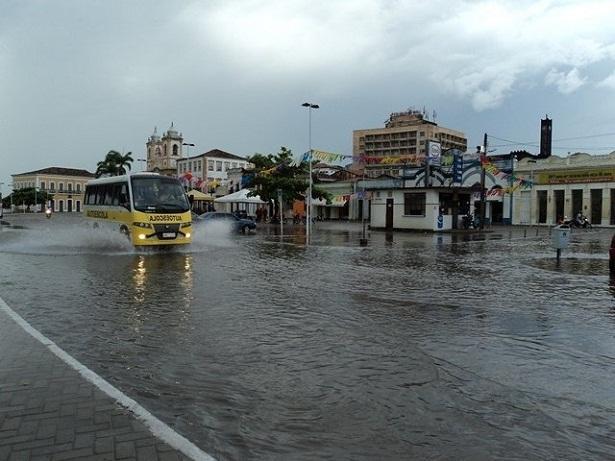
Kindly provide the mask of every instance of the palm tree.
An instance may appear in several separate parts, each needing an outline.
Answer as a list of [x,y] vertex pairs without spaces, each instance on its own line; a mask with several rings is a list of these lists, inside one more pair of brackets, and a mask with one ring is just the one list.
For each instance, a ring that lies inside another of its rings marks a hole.
[[126,174],[127,170],[131,170],[131,164],[134,160],[131,151],[124,155],[114,150],[110,150],[107,154],[104,160],[97,163],[96,178],[105,175],[114,176]]

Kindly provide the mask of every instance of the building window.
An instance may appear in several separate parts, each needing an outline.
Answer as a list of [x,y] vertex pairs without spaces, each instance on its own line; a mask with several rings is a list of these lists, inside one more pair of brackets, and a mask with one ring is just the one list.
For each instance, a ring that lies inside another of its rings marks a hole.
[[425,211],[426,193],[404,193],[404,214],[411,216],[425,216]]
[[165,143],[163,147],[164,153],[165,157],[167,154],[167,146]]
[[230,167],[230,162],[224,162],[224,169],[225,171],[229,169]]
[[50,184],[50,190],[53,191],[55,190],[55,184],[56,183],[52,182]]
[[41,184],[40,188],[43,190],[45,190],[45,182],[41,182],[40,184]]
[[161,155],[161,152],[160,147],[156,147],[156,155],[159,156]]
[[237,168],[237,162],[232,162],[232,168]]
[[[79,193],[81,192],[81,185],[82,184],[78,183],[76,185],[76,192]],[[79,203],[78,201],[77,203]]]
[[214,161],[210,160],[208,160],[208,171],[214,171]]
[[63,183],[59,183],[59,192],[63,192],[64,188],[64,184]]
[[174,144],[173,147],[173,155],[178,155],[178,145]]
[[67,186],[69,194],[70,193],[72,192],[72,183],[68,183]]
[[216,171],[222,171],[222,161],[216,161]]

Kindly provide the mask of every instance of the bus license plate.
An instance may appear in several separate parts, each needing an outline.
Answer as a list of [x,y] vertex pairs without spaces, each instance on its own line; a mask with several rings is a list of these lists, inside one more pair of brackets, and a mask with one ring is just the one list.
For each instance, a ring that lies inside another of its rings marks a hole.
[[176,233],[170,232],[163,232],[162,235],[163,238],[174,238],[176,237]]

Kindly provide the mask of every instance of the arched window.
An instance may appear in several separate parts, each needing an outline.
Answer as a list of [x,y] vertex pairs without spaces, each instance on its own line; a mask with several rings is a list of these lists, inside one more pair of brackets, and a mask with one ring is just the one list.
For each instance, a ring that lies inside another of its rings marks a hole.
[[178,146],[179,145],[175,144],[173,146],[173,155],[178,155]]
[[164,152],[165,157],[167,154],[167,146],[166,144],[163,146]]
[[160,147],[156,147],[156,155],[159,156],[161,155],[161,152]]

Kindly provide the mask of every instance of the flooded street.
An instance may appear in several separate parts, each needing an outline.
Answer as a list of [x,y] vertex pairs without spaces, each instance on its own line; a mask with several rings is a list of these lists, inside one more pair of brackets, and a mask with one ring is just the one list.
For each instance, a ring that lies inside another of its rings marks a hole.
[[136,252],[118,235],[94,234],[84,228],[80,219],[55,217],[49,221],[21,218],[25,229],[0,229],[0,296],[38,330],[207,452],[220,459],[606,459],[615,453],[615,394],[612,389],[615,372],[615,290],[608,278],[608,251],[612,230],[576,231],[558,266],[546,230],[501,228],[484,235],[386,234],[372,231],[368,248],[359,247],[360,226],[318,222],[312,246],[306,248],[298,227],[281,239],[276,228],[259,227],[254,235],[232,234],[223,229],[197,234],[192,246],[169,252]]

